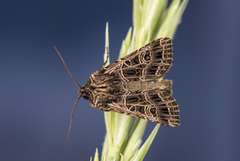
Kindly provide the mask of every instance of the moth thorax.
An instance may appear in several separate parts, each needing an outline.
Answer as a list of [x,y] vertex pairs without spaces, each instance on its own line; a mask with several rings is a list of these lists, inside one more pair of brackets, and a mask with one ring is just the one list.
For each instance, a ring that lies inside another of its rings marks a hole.
[[107,81],[106,84],[106,92],[109,93],[113,93],[114,89],[113,83],[109,81]]

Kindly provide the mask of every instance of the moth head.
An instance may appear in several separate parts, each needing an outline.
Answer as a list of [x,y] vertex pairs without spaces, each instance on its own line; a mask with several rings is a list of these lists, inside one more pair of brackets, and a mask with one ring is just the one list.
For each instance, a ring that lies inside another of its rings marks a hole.
[[78,93],[78,97],[83,97],[84,99],[91,100],[92,96],[91,91],[88,90],[88,88],[86,88],[86,85],[83,85],[83,86],[79,88]]

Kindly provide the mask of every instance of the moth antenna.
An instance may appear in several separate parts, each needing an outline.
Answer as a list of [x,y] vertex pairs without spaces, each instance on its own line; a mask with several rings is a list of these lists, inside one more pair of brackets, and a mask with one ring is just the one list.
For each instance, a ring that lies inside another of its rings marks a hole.
[[76,101],[72,110],[70,121],[68,133],[67,140],[68,142],[70,133],[73,117],[73,113],[74,115],[75,108],[78,102],[81,97],[81,96],[80,94]]
[[[55,49],[62,61],[69,74],[73,80],[77,85],[77,86],[81,87],[77,81],[75,79],[68,68],[63,58],[57,49],[55,45],[54,47]],[[79,100],[79,99],[78,98],[78,100]]]

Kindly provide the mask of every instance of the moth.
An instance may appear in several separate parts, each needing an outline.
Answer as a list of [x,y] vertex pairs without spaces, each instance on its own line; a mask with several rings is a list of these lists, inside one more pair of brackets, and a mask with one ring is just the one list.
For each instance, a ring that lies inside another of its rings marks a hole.
[[92,74],[86,84],[82,86],[79,85],[72,75],[62,57],[55,47],[55,48],[72,78],[79,87],[78,94],[78,98],[75,104],[71,115],[69,131],[70,132],[73,114],[77,103],[81,97],[82,97],[90,101],[89,106],[97,108],[104,111],[112,111],[135,117],[141,118],[153,122],[173,127],[180,125],[179,112],[178,105],[172,95],[172,81],[163,78],[172,65],[173,58],[172,47],[172,39],[165,37],[153,41],[128,55],[106,66],[107,59],[102,67]]

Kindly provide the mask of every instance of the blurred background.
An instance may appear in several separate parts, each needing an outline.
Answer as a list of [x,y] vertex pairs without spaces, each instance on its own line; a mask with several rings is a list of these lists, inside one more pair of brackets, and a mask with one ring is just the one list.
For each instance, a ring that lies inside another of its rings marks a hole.
[[[24,161],[28,160],[41,161],[63,160],[80,161],[85,161],[95,154],[95,147],[101,151],[105,133],[104,117],[102,111],[88,107],[89,102],[83,99],[80,100],[75,111],[72,128],[69,141],[66,141],[71,111],[77,97],[78,88],[71,79],[54,49],[54,44],[58,48],[75,78],[81,86],[86,83],[90,75],[102,66],[105,40],[105,24],[109,21],[110,47],[110,62],[117,60],[121,44],[129,28],[132,24],[132,0],[106,0],[99,1],[73,0],[65,1],[53,0],[43,1],[39,0],[33,1],[28,0],[22,1],[13,0],[0,2],[0,134],[0,160],[13,160]],[[229,1],[221,0],[195,1],[190,0],[180,25],[173,40],[174,46],[174,61],[171,70],[165,77],[174,81],[173,87],[174,97],[180,106],[181,126],[174,128],[162,126],[144,160],[154,160],[174,161],[178,160],[191,161],[213,160],[224,161],[238,161],[240,157],[240,131],[239,126],[240,120],[239,116],[240,110],[240,62],[240,9],[240,1],[236,0]],[[149,122],[146,131],[145,140],[156,124]]]

